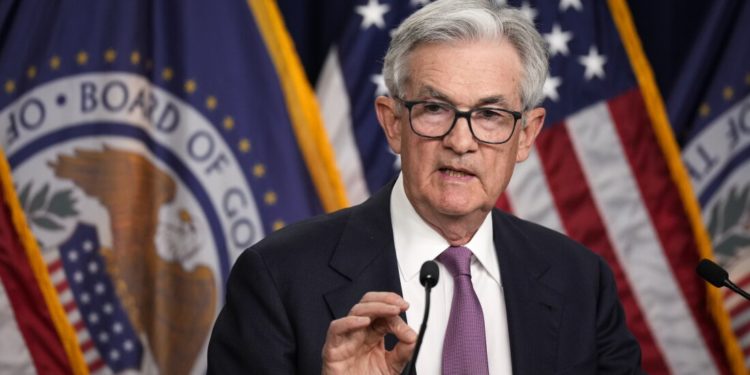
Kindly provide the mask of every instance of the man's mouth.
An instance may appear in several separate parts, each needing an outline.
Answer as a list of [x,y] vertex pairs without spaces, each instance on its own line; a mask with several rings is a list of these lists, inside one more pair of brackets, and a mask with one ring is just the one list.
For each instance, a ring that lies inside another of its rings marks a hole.
[[440,168],[440,172],[450,177],[456,177],[460,178],[465,177],[470,177],[475,176],[467,171],[465,171],[459,170],[445,167],[447,168]]

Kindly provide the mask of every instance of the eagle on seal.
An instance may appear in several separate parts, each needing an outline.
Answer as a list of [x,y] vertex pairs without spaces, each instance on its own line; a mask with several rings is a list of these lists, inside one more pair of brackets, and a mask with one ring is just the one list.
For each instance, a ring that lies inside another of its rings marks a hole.
[[158,215],[160,208],[174,199],[177,187],[173,179],[143,156],[134,152],[114,149],[106,146],[101,150],[75,150],[72,156],[62,155],[49,164],[57,177],[70,180],[87,195],[99,201],[106,209],[110,217],[113,247],[100,249],[115,288],[132,324],[140,336],[145,338],[161,374],[188,374],[206,339],[213,322],[217,301],[214,275],[209,267],[200,264],[191,270],[186,270],[178,260],[166,260],[157,253],[155,237],[159,226]]

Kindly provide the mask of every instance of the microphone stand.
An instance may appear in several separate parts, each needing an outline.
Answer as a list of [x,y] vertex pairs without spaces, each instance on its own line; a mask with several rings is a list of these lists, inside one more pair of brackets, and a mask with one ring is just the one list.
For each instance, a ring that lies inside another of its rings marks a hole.
[[416,362],[426,329],[426,325],[429,314],[430,308],[430,291],[432,287],[428,284],[425,288],[425,292],[426,300],[423,319],[420,328],[417,341],[415,348],[414,355],[407,368],[406,372],[402,373],[405,375],[410,375],[414,374]]
[[424,314],[418,335],[412,359],[407,365],[401,375],[412,375],[415,371],[416,362],[426,329],[430,308],[430,293],[432,288],[437,284],[439,277],[439,270],[436,262],[431,260],[424,263],[423,264],[420,270],[420,283],[425,287],[425,305]]

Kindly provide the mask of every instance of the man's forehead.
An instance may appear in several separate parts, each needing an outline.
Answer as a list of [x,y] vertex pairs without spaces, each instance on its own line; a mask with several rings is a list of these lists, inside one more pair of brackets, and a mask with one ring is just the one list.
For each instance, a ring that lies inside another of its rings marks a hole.
[[507,107],[516,107],[520,99],[520,83],[522,79],[523,70],[520,65],[520,59],[514,46],[506,40],[486,40],[439,42],[422,44],[410,52],[407,59],[407,73],[404,87],[406,96],[411,100],[438,99],[447,101],[453,104],[476,106],[486,104],[492,104]]

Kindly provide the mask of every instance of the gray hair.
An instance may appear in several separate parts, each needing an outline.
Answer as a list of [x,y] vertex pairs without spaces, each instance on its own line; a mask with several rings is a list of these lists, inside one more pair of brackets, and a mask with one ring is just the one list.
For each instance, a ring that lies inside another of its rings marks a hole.
[[408,56],[417,46],[427,43],[441,43],[459,41],[500,40],[504,38],[513,45],[520,57],[523,73],[520,83],[520,97],[524,109],[533,108],[543,101],[542,89],[548,73],[548,53],[545,42],[534,26],[519,10],[499,5],[491,0],[438,0],[424,7],[411,15],[394,31],[390,45],[384,59],[383,74],[386,85],[392,96],[401,96],[408,76]]

